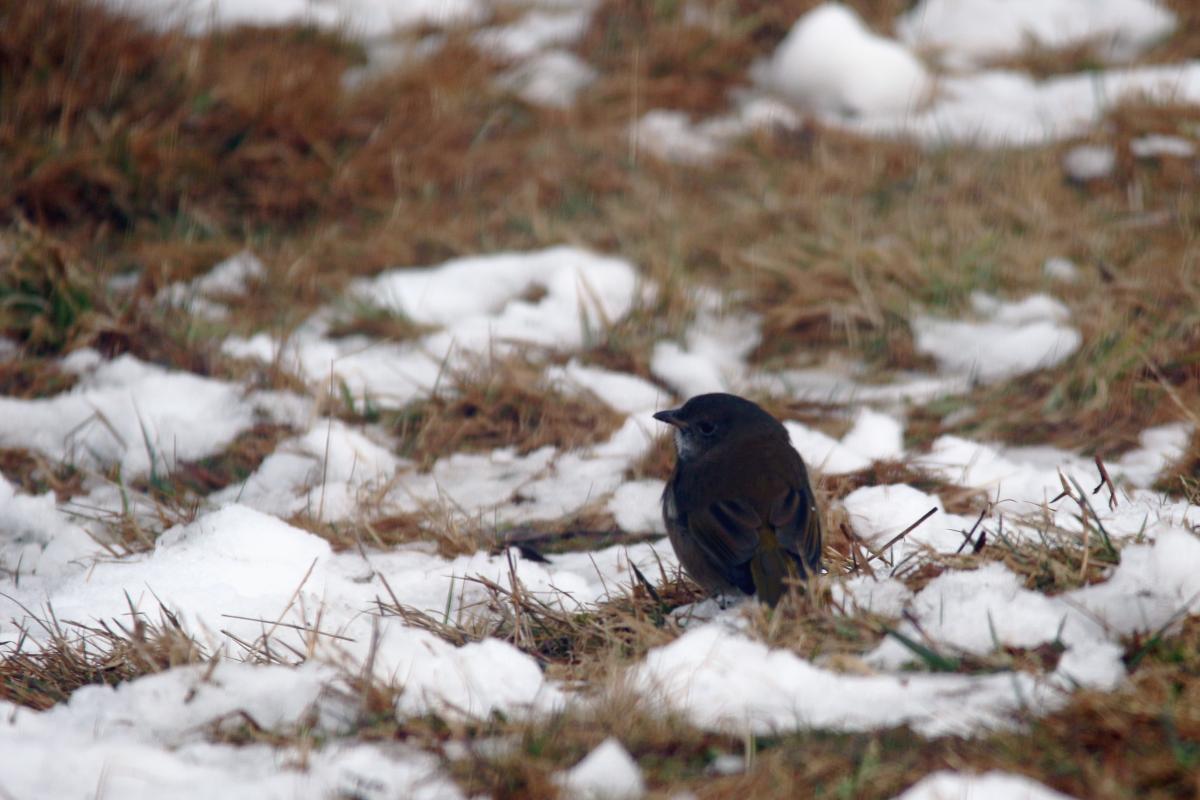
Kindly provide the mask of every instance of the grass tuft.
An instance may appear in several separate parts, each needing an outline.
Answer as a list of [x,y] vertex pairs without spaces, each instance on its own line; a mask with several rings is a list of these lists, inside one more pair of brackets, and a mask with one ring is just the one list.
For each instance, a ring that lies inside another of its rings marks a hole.
[[384,422],[400,440],[400,452],[428,470],[437,459],[458,452],[484,452],[510,446],[523,455],[545,446],[567,451],[606,439],[622,425],[623,416],[593,396],[550,384],[542,376],[543,365],[519,358],[491,362],[481,370],[448,376],[445,386],[428,400],[417,402],[395,413],[386,414]]
[[26,624],[41,630],[22,629],[16,639],[0,645],[0,699],[38,710],[44,710],[65,701],[81,686],[100,684],[111,686],[145,675],[157,673],[177,666],[208,662],[211,657],[182,627],[176,617],[164,606],[159,607],[159,619],[155,621],[131,608],[132,623],[100,622],[91,625],[57,620],[52,611]]

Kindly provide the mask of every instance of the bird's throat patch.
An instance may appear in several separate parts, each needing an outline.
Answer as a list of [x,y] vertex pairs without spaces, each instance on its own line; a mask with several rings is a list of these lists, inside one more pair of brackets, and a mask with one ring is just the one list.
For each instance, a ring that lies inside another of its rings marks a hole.
[[677,428],[674,432],[674,439],[678,458],[681,460],[689,460],[696,455],[698,449],[696,443],[681,430]]

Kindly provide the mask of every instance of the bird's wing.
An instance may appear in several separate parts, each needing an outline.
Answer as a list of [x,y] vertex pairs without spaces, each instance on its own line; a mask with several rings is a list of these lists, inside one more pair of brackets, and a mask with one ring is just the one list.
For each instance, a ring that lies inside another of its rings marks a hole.
[[765,521],[749,503],[734,499],[718,501],[689,516],[689,528],[695,542],[708,558],[709,562],[721,571],[727,581],[749,594],[759,593],[773,605],[783,588],[783,577],[789,569],[784,562],[791,560],[800,578],[819,572],[821,564],[821,528],[810,489],[805,481],[799,486],[787,486],[772,502]]
[[780,545],[798,559],[810,574],[819,572],[821,565],[822,535],[819,517],[810,485],[806,479],[801,485],[788,487],[773,503],[768,520],[776,535]]
[[763,523],[758,514],[748,505],[737,500],[722,500],[688,515],[688,527],[690,535],[714,567],[720,570],[729,582],[749,594],[753,594],[755,589],[748,565],[757,550],[759,542],[759,531]]

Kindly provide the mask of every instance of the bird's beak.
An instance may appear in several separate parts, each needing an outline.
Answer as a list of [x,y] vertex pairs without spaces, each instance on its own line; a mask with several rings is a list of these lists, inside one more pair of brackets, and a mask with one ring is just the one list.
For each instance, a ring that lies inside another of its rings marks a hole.
[[654,419],[668,424],[680,429],[687,428],[687,423],[680,418],[678,409],[658,411],[653,416]]

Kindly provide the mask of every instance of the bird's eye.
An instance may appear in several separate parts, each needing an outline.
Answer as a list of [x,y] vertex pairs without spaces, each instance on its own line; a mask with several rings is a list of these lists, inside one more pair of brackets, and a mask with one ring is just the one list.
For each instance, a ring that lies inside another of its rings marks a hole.
[[711,436],[716,430],[716,426],[714,423],[707,421],[699,422],[697,426],[700,433],[705,436]]

